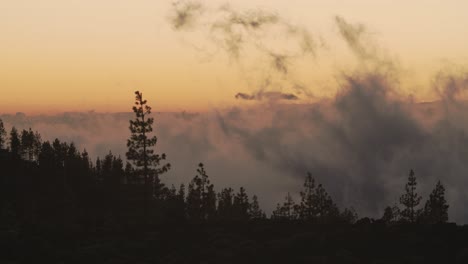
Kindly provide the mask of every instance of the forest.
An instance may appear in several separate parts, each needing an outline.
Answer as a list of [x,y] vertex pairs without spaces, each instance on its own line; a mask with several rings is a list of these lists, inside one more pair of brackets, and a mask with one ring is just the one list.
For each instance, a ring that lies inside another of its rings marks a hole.
[[50,263],[290,263],[468,263],[468,227],[449,222],[449,204],[445,197],[445,188],[441,181],[435,182],[433,190],[425,199],[418,194],[416,173],[412,170],[408,172],[408,179],[399,200],[383,209],[383,215],[376,219],[358,215],[353,208],[339,208],[322,184],[316,180],[312,174],[305,171],[302,189],[297,195],[288,193],[270,214],[261,209],[260,198],[243,187],[235,190],[229,186],[216,187],[210,182],[209,171],[201,160],[190,183],[168,186],[159,177],[172,168],[165,154],[158,154],[156,148],[158,139],[153,132],[154,120],[151,116],[151,109],[141,92],[135,91],[134,119],[129,121],[128,150],[124,158],[110,152],[105,156],[92,160],[86,150],[79,150],[73,142],[43,141],[40,134],[32,129],[19,131],[14,127],[7,129],[0,119],[0,246],[3,252],[0,256],[2,263],[35,263],[40,260]]

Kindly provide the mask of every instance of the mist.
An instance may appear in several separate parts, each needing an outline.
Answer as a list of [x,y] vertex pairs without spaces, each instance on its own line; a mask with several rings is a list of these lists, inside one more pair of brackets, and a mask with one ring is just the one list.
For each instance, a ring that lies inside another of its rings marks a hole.
[[[212,181],[218,189],[224,186],[246,187],[250,194],[258,194],[262,205],[268,212],[288,192],[299,192],[306,172],[311,172],[314,177],[325,186],[339,206],[353,206],[362,215],[379,217],[386,205],[397,203],[410,169],[414,169],[418,178],[418,192],[426,197],[439,179],[447,187],[447,198],[450,205],[450,219],[466,224],[468,216],[462,209],[467,202],[468,175],[468,104],[456,100],[456,95],[466,89],[468,85],[466,74],[440,75],[434,88],[438,88],[443,96],[439,101],[428,103],[415,103],[411,99],[398,96],[393,87],[392,79],[382,74],[368,73],[343,77],[343,85],[335,97],[308,104],[288,104],[265,102],[252,107],[237,107],[200,113],[155,113],[155,132],[159,140],[156,149],[158,153],[166,153],[173,168],[161,179],[167,184],[178,184],[189,181],[194,175],[197,164],[203,162]],[[40,132],[44,140],[60,139],[73,142],[81,149],[86,149],[92,157],[103,156],[110,151],[125,158],[126,140],[129,136],[128,120],[132,118],[132,113],[89,113],[68,113],[52,116],[1,115],[8,129],[13,125],[20,129],[32,128]]]

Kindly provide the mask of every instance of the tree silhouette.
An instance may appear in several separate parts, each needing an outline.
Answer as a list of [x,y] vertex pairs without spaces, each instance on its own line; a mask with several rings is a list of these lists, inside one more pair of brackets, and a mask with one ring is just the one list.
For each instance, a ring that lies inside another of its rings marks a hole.
[[322,184],[316,185],[315,180],[309,172],[307,175],[303,187],[305,188],[300,192],[301,202],[295,208],[297,214],[299,219],[306,221],[312,221],[322,220],[340,217],[347,222],[353,222],[356,217],[356,213],[351,209],[347,209],[340,215],[338,208],[330,196],[325,189]]
[[39,154],[41,147],[41,137],[39,133],[38,132],[34,133],[30,127],[29,130],[23,130],[21,134],[21,143],[20,152],[23,158],[30,161],[36,161],[39,155]]
[[216,193],[214,190],[214,185],[209,182],[208,176],[204,168],[204,167],[203,163],[199,163],[199,168],[196,170],[201,177],[202,181],[202,187],[201,185],[202,190],[201,194],[202,198],[201,210],[203,214],[203,218],[207,220],[210,220],[215,218],[216,214]]
[[307,173],[307,176],[303,186],[305,188],[300,193],[301,201],[298,207],[298,215],[301,220],[311,220],[317,217],[317,210],[315,194],[315,181],[310,173]]
[[266,218],[266,216],[264,212],[261,209],[259,205],[258,198],[255,194],[254,196],[253,194],[252,201],[249,206],[249,217],[252,219],[262,219]]
[[384,209],[384,213],[381,219],[383,222],[387,223],[396,222],[399,220],[400,212],[399,207],[398,209],[397,205],[393,205],[395,206],[388,206]]
[[187,201],[187,212],[190,219],[197,221],[211,219],[215,217],[216,213],[216,194],[214,191],[214,185],[210,183],[203,164],[201,162],[197,170],[197,174],[192,180],[189,184],[188,188]]
[[325,189],[322,184],[320,184],[315,188],[314,199],[314,206],[316,214],[316,217],[320,220],[324,221],[326,220],[335,218],[339,216],[339,212],[338,208],[330,196]]
[[249,199],[244,187],[240,187],[239,191],[234,197],[233,202],[234,214],[234,218],[237,220],[245,220],[249,219]]
[[419,213],[416,208],[419,204],[421,200],[421,196],[416,193],[416,188],[417,184],[415,174],[413,170],[410,171],[407,184],[405,186],[405,192],[400,198],[400,203],[405,207],[401,212],[402,219],[413,223],[415,222]]
[[166,172],[171,168],[169,163],[160,166],[161,161],[167,159],[165,154],[154,154],[154,148],[157,142],[157,137],[155,136],[150,137],[149,135],[153,130],[152,126],[154,122],[153,118],[148,117],[151,112],[151,107],[147,105],[147,101],[143,99],[142,93],[136,90],[135,95],[135,106],[132,107],[135,114],[135,119],[130,121],[129,130],[130,128],[131,135],[127,142],[128,150],[126,154],[128,160],[131,160],[136,167],[135,173],[144,178],[145,188],[145,203],[146,213],[148,213],[149,202],[152,197],[158,198],[161,193],[162,185],[160,181],[159,175]]
[[15,127],[12,127],[10,134],[10,150],[13,155],[18,156],[20,155],[21,143],[18,131]]
[[0,119],[0,150],[6,148],[6,133],[7,135],[2,119]]
[[436,223],[444,223],[448,221],[448,210],[449,206],[445,199],[445,189],[439,180],[434,189],[431,193],[424,207],[424,212],[423,214],[424,222],[433,224]]
[[233,215],[233,189],[231,188],[223,188],[219,194],[218,192],[218,203],[217,214],[218,218],[223,219],[232,219]]
[[124,173],[125,171],[125,182],[128,184],[133,184],[137,183],[135,177],[134,169],[133,168],[130,162],[127,161],[126,163]]
[[340,220],[343,222],[350,224],[354,224],[358,218],[358,216],[354,208],[345,208],[340,214]]
[[289,192],[288,192],[282,205],[278,204],[277,203],[277,207],[272,213],[272,219],[279,220],[293,220],[297,218],[297,213],[296,215],[297,209],[295,203],[292,197]]

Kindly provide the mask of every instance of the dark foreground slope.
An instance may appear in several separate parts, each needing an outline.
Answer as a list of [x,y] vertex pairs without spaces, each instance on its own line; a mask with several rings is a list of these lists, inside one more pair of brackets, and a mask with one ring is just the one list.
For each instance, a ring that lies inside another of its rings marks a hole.
[[468,227],[449,224],[428,226],[416,225],[401,225],[387,226],[383,224],[363,221],[353,225],[327,225],[273,222],[268,220],[245,223],[207,223],[198,225],[188,224],[168,224],[137,229],[90,232],[23,232],[5,231],[1,232],[0,247],[3,252],[0,257],[0,263],[225,263],[468,263]]

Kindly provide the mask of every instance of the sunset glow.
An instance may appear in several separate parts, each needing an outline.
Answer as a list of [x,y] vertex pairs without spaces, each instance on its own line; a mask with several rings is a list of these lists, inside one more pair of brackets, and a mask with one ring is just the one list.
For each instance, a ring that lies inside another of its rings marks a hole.
[[[155,102],[156,111],[201,111],[239,103],[233,96],[239,91],[249,92],[250,88],[237,64],[222,54],[209,57],[192,46],[206,46],[206,35],[193,29],[188,35],[175,32],[168,22],[172,2],[151,0],[137,1],[66,1],[52,0],[36,1],[16,0],[1,2],[0,7],[0,49],[0,112],[6,113],[23,112],[34,114],[93,110],[103,112],[128,111],[129,98],[135,89],[145,91],[146,96]],[[298,79],[309,85],[309,89],[318,96],[330,96],[325,87],[334,85],[334,72],[354,63],[353,58],[340,38],[333,17],[339,15],[351,22],[364,24],[374,40],[390,57],[395,58],[402,70],[403,87],[407,93],[422,101],[434,99],[434,93],[429,86],[432,76],[447,63],[462,63],[466,58],[466,49],[468,42],[468,18],[465,13],[468,8],[467,1],[371,1],[367,0],[351,1],[242,1],[230,2],[233,8],[263,8],[279,14],[293,24],[302,26],[326,42],[326,49],[318,50],[316,59],[307,59],[296,68]],[[206,5],[216,9],[225,1],[204,1]]]

